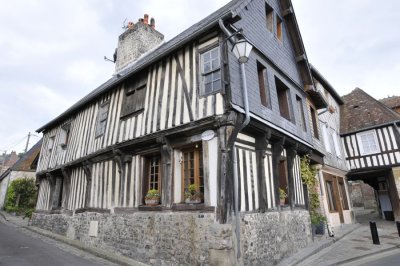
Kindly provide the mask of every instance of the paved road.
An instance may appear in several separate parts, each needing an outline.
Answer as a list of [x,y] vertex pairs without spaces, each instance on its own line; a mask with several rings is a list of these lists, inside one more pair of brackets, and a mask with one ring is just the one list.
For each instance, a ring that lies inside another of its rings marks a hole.
[[22,228],[13,225],[9,223],[4,222],[0,218],[0,266],[36,266],[34,265],[42,266],[52,265],[61,266],[76,266],[83,265],[87,266],[98,265],[116,265],[102,259],[62,243],[60,243],[54,240],[45,238],[39,235]]
[[396,266],[400,265],[400,249],[396,249],[391,251],[390,251],[360,259],[343,265],[352,266]]

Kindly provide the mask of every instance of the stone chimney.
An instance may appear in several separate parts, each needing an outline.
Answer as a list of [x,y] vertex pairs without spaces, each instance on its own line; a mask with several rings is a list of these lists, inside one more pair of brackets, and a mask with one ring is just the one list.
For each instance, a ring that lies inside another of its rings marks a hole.
[[149,16],[145,13],[144,18],[140,18],[136,24],[129,22],[127,27],[124,33],[119,36],[118,45],[115,63],[115,72],[119,71],[128,65],[134,62],[142,55],[160,44],[164,40],[164,35],[159,32],[155,29],[155,21],[152,17],[149,25]]

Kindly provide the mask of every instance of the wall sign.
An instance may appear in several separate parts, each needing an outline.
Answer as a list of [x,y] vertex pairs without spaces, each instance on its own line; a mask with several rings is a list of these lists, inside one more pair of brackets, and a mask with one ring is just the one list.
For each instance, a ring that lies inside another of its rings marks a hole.
[[208,130],[204,131],[201,135],[201,139],[205,141],[208,141],[214,138],[215,134],[216,133],[212,130]]

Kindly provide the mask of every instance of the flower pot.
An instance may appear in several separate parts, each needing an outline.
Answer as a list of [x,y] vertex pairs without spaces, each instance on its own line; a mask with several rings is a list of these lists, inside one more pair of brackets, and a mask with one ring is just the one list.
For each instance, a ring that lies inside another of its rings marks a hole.
[[280,206],[285,205],[285,198],[281,198],[280,201],[280,205],[282,205]]
[[159,205],[159,198],[153,198],[151,199],[145,199],[145,204],[149,206],[154,206]]
[[320,223],[321,224],[312,224],[312,234],[315,235],[324,235],[325,233],[325,224],[322,220]]
[[190,204],[197,204],[201,203],[201,199],[194,199],[186,198],[185,201],[185,203]]

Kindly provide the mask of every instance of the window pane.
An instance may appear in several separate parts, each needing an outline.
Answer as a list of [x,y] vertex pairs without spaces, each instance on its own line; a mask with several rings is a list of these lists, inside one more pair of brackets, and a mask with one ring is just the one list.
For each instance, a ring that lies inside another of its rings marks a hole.
[[204,66],[203,73],[207,73],[207,72],[211,71],[212,67],[211,69],[211,63],[204,63]]
[[212,92],[212,83],[207,83],[206,85],[205,83],[205,88],[204,93],[207,94]]
[[217,91],[221,89],[221,84],[220,80],[213,82],[213,91]]
[[220,71],[215,71],[217,72],[213,72],[213,80],[215,81],[216,80],[220,80],[221,76]]
[[214,59],[219,59],[219,48],[217,47],[211,50],[211,58]]
[[212,68],[213,70],[219,68],[220,63],[219,60],[220,59],[214,59],[212,62]]

